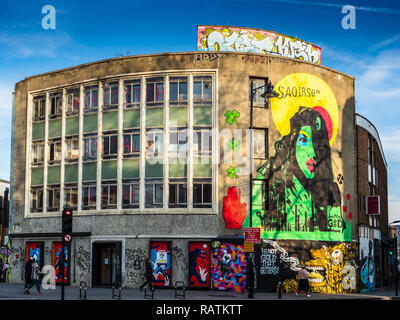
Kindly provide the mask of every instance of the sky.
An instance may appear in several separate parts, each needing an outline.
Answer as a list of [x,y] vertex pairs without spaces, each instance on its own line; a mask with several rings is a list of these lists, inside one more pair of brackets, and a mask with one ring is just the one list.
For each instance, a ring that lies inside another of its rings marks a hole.
[[[130,0],[97,1],[91,0],[70,1],[2,0],[0,8],[0,154],[0,179],[10,180],[12,94],[15,83],[29,76],[98,60],[112,58],[117,56],[167,52],[179,52],[196,51],[196,25],[224,25],[263,29],[296,37],[321,47],[321,64],[355,77],[356,111],[371,121],[379,133],[388,167],[389,221],[400,220],[400,26],[400,1],[376,0],[353,1],[323,0],[318,1],[304,0],[174,0],[162,1]],[[56,19],[55,29],[44,29],[41,22],[47,13],[42,13],[42,9],[46,4],[55,7]],[[355,24],[353,29],[343,29],[342,22],[349,12],[341,10],[346,4],[355,7]]]

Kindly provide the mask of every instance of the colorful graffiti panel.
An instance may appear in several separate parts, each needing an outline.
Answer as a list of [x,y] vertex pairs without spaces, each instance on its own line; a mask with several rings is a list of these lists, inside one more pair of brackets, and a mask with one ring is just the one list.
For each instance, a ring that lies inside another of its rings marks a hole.
[[374,247],[374,233],[373,229],[362,226],[360,229],[360,247],[359,251],[360,267],[361,292],[373,291],[375,286],[375,270]]
[[200,287],[209,288],[211,280],[210,263],[210,242],[189,242],[189,287]]
[[[55,270],[56,283],[61,283],[62,279],[61,266],[62,242],[53,242],[52,254],[52,265],[54,266]],[[69,266],[69,246],[65,244],[64,249],[64,283],[69,283],[69,274],[68,270]]]
[[197,33],[197,49],[200,51],[216,51],[239,52],[245,52],[271,54],[287,57],[299,59],[319,64],[321,63],[321,49],[318,47],[302,40],[274,32],[257,29],[242,28],[238,27],[218,26],[198,26]]
[[239,292],[243,292],[246,285],[246,258],[243,245],[225,242],[221,243],[218,240],[212,243],[213,247],[211,251],[211,280],[212,288],[219,290]]
[[171,246],[170,242],[165,242],[152,241],[150,244],[150,253],[151,261],[153,272],[153,277],[152,281],[153,285],[158,286],[162,286],[167,287],[171,285]]
[[41,265],[42,267],[43,259],[43,242],[27,242],[26,245],[26,256],[25,258],[27,262],[32,256],[36,260],[40,267]]
[[[338,184],[335,180],[332,165],[332,153],[331,146],[334,142],[340,126],[338,106],[334,94],[326,83],[321,79],[313,75],[304,73],[294,73],[285,77],[275,85],[275,91],[279,93],[278,97],[271,99],[271,112],[275,126],[282,137],[274,143],[275,153],[257,169],[258,175],[257,180],[267,180],[269,185],[264,195],[255,187],[252,197],[253,202],[252,221],[252,226],[259,226],[263,229],[262,237],[268,239],[294,239],[328,241],[351,241],[351,215],[345,216],[341,205],[342,199]],[[245,226],[249,226],[249,217],[245,222]]]

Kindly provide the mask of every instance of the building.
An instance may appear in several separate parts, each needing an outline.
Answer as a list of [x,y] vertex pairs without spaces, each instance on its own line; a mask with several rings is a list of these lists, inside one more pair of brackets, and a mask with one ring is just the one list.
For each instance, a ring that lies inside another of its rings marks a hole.
[[[188,286],[240,291],[245,289],[247,254],[244,247],[244,227],[261,227],[261,243],[254,246],[258,290],[274,290],[281,279],[285,291],[294,291],[300,263],[304,263],[311,272],[310,284],[314,292],[351,292],[359,289],[358,257],[359,231],[358,196],[356,148],[356,124],[353,77],[320,65],[320,56],[307,61],[268,50],[259,52],[209,52],[204,48],[197,52],[156,54],[114,58],[29,77],[16,84],[14,101],[12,198],[13,206],[11,230],[13,261],[12,279],[23,282],[23,265],[29,256],[35,255],[42,265],[55,265],[59,282],[58,264],[61,251],[61,211],[66,205],[74,209],[73,237],[65,252],[68,263],[66,278],[72,286],[84,280],[89,286],[110,285],[116,281],[127,287],[137,287],[143,282],[145,257],[152,257],[154,282],[158,286],[171,286],[177,281],[184,281]],[[266,101],[261,96],[269,82],[273,84],[277,96]],[[217,47],[217,34],[206,31],[211,43]],[[313,58],[316,49],[308,47]],[[250,171],[253,182],[250,193]]]
[[[389,240],[393,237],[389,234],[388,207],[388,187],[387,164],[378,132],[374,125],[366,118],[356,113],[356,130],[357,136],[356,140],[357,156],[357,182],[359,233],[360,256],[361,288],[363,290],[373,290],[381,287],[390,285],[392,281],[388,278],[389,272],[388,272],[389,251],[393,250]],[[368,212],[367,196],[378,196],[379,204],[379,212]]]
[[6,180],[0,179],[0,246],[1,246],[7,243],[8,239],[9,216],[9,192],[10,182]]

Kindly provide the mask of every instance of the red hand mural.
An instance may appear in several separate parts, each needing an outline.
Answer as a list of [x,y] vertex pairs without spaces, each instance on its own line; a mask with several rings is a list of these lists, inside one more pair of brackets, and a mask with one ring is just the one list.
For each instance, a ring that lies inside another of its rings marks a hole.
[[225,222],[226,228],[231,229],[240,229],[244,220],[245,220],[247,212],[246,211],[246,203],[240,203],[240,189],[236,190],[236,186],[228,189],[228,196],[224,196],[223,211],[223,215]]

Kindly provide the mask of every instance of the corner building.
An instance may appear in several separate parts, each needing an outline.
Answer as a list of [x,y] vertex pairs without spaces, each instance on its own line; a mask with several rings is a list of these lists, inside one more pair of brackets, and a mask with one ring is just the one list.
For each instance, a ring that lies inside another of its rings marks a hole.
[[[90,286],[101,286],[119,282],[126,287],[138,287],[144,279],[146,257],[151,256],[153,264],[153,284],[167,288],[182,280],[190,287],[238,291],[245,289],[247,255],[244,251],[244,227],[261,227],[261,242],[253,248],[258,290],[275,290],[277,282],[282,279],[285,291],[295,291],[298,266],[304,262],[311,273],[310,284],[313,292],[348,292],[357,290],[357,214],[356,184],[354,78],[320,65],[296,59],[265,54],[210,52],[191,52],[123,57],[105,60],[29,77],[16,84],[13,113],[13,130],[12,213],[10,225],[13,253],[12,280],[23,283],[24,262],[34,254],[42,265],[54,265],[59,282],[58,262],[61,252],[61,211],[65,205],[74,209],[73,238],[65,250],[68,266],[65,277],[72,286],[84,281]],[[262,90],[258,90],[250,104],[250,86],[259,87],[272,81],[278,96],[267,103],[260,97]],[[253,159],[253,185],[251,199],[249,195],[250,159]],[[249,151],[249,140],[253,141],[253,156]],[[250,124],[250,105],[253,105],[253,120]],[[249,127],[254,127],[251,139]]]

